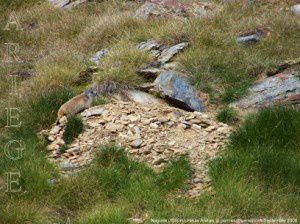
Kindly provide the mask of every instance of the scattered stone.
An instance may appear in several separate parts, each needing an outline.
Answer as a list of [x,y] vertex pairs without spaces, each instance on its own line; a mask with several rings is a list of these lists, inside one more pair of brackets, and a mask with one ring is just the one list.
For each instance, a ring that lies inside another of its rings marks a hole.
[[185,48],[188,46],[188,42],[183,42],[170,47],[168,46],[162,45],[157,42],[159,41],[151,40],[150,41],[142,42],[137,45],[137,49],[144,51],[148,51],[154,57],[154,61],[153,61],[145,66],[144,66],[137,70],[138,73],[143,75],[147,78],[155,78],[161,73],[165,71],[174,69],[178,68],[176,63],[169,63],[173,57],[183,50]]
[[156,123],[151,123],[150,126],[151,128],[156,129],[159,127]]
[[142,68],[137,71],[139,74],[144,75],[149,78],[151,77],[155,77],[154,78],[158,76],[161,73],[165,71],[166,70],[159,68],[152,67],[148,68]]
[[244,110],[251,109],[256,109],[273,106],[274,105],[281,104],[286,101],[290,98],[299,94],[300,94],[300,80],[298,76],[293,74],[285,74],[281,73],[274,76],[265,79],[257,83],[249,89],[249,94],[245,97],[238,101],[233,103],[232,106],[235,106],[240,109]]
[[54,186],[57,182],[58,184],[58,180],[54,178],[50,178],[52,179],[48,179],[47,182],[50,186]]
[[64,163],[63,161],[60,165],[60,169],[63,171],[71,171],[76,169],[80,167],[79,166],[66,161]]
[[90,59],[90,61],[91,61],[98,65],[100,64],[102,59],[109,54],[109,50],[107,49],[103,49],[99,51],[94,54]]
[[105,110],[105,108],[101,106],[95,106],[97,107],[93,107],[86,110],[81,113],[81,116],[86,117],[87,117],[98,115],[102,115],[102,114]]
[[177,18],[200,17],[206,17],[214,15],[216,12],[220,11],[220,7],[219,7],[211,2],[201,2],[194,0],[181,1],[179,0],[149,0],[144,3],[141,7],[136,10],[135,16],[142,19],[149,19],[157,17],[173,17]]
[[50,134],[50,135],[54,135],[58,134],[61,129],[61,127],[59,126],[55,126],[51,129]]
[[300,4],[297,4],[291,7],[291,9],[292,13],[296,15],[300,15]]
[[159,165],[165,162],[166,162],[164,158],[157,158],[153,161],[153,165]]
[[181,51],[188,46],[188,44],[187,42],[183,42],[183,43],[178,44],[171,47],[167,49],[165,49],[161,52],[160,56],[159,56],[157,61],[160,63],[164,64],[170,61],[172,57],[173,57]]
[[67,5],[63,7],[66,9],[68,9],[76,7],[88,1],[89,0],[77,0],[73,1]]
[[141,139],[137,139],[135,140],[131,143],[132,148],[133,147],[134,148],[138,148],[142,145],[143,141]]
[[[148,164],[156,169],[160,169],[166,165],[170,161],[182,155],[187,155],[193,168],[195,177],[191,181],[188,193],[189,197],[195,197],[202,192],[210,189],[210,181],[208,177],[208,170],[207,165],[210,160],[216,157],[217,153],[222,149],[230,132],[230,127],[221,123],[215,122],[208,115],[198,112],[189,112],[165,105],[154,106],[152,105],[143,105],[133,102],[114,101],[112,103],[87,109],[81,114],[84,126],[84,130],[73,143],[69,144],[64,152],[60,152],[61,144],[64,143],[61,133],[64,131],[65,126],[60,127],[63,129],[57,134],[53,136],[54,140],[47,148],[49,151],[49,158],[60,167],[62,175],[68,175],[79,170],[83,166],[90,164],[96,151],[102,146],[112,142],[119,146],[124,147],[126,151],[131,158]],[[99,111],[99,108],[105,108],[102,113],[94,113],[91,111]],[[92,116],[85,116],[88,114],[95,114]],[[205,128],[211,129],[209,133]],[[208,128],[213,125],[216,128]],[[179,127],[184,124],[185,128]]]
[[261,40],[262,38],[270,35],[270,33],[269,29],[263,28],[258,28],[256,29],[242,34],[237,37],[237,42],[241,44],[246,44],[255,43]]
[[155,85],[155,90],[163,95],[168,102],[180,108],[190,111],[204,111],[205,109],[201,99],[198,98],[193,87],[190,85],[188,79],[172,71],[162,73],[160,76],[158,76],[154,83]]
[[150,40],[148,41],[142,42],[137,45],[137,49],[139,50],[146,51],[156,50],[160,48],[161,46],[161,45],[158,41],[154,40]]
[[53,5],[58,8],[63,8],[71,2],[71,0],[49,0],[49,2]]
[[111,123],[107,123],[109,124],[106,124],[105,128],[111,132],[113,132],[113,133],[121,130],[123,126],[123,125]]
[[138,103],[142,105],[161,105],[164,103],[159,99],[158,99],[151,95],[147,93],[137,90],[127,90],[129,91],[124,91],[121,93],[126,95],[126,96],[130,101]]
[[87,2],[87,0],[74,0],[76,1],[68,0],[49,0],[50,3],[55,7],[64,9],[68,9],[76,7],[81,4]]

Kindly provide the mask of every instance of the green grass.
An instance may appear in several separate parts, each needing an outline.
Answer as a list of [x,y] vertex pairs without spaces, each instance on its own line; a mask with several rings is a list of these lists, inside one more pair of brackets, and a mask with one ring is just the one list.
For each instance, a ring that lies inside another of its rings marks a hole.
[[228,124],[233,124],[237,122],[238,120],[238,113],[234,108],[226,107],[224,108],[220,111],[219,112],[216,117],[218,121]]
[[[262,110],[256,115],[252,115],[244,122],[243,126],[237,129],[231,136],[231,141],[228,147],[227,152],[224,156],[214,161],[211,166],[211,172],[214,182],[215,190],[220,194],[227,199],[228,206],[232,206],[233,212],[238,213],[243,212],[248,215],[269,214],[271,210],[276,210],[280,213],[285,212],[292,213],[298,210],[299,205],[296,201],[299,196],[300,179],[298,174],[300,171],[300,165],[299,160],[300,156],[299,149],[300,144],[299,131],[300,113],[296,111],[280,108],[269,110]],[[270,204],[274,197],[278,197],[278,199]]]
[[80,133],[82,133],[83,129],[83,123],[81,118],[77,116],[72,116],[68,118],[68,121],[65,130],[64,135],[63,137],[66,144],[70,144],[73,140],[77,138]]

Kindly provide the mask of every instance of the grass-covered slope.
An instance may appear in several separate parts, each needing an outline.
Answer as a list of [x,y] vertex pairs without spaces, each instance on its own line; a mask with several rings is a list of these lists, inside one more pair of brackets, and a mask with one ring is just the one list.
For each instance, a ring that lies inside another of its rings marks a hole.
[[[91,166],[73,178],[65,179],[52,185],[50,180],[58,178],[58,170],[48,161],[44,142],[37,137],[36,133],[50,126],[56,119],[56,113],[61,104],[69,99],[83,86],[73,86],[79,72],[91,63],[87,60],[92,54],[104,47],[111,48],[111,54],[104,61],[96,80],[112,79],[131,85],[146,81],[134,71],[141,65],[150,60],[148,56],[135,50],[134,45],[142,40],[156,39],[166,43],[173,43],[185,40],[190,41],[190,48],[185,51],[176,59],[191,77],[200,89],[209,93],[213,102],[230,101],[242,95],[249,84],[256,79],[258,72],[274,66],[282,60],[299,57],[300,40],[299,20],[287,12],[278,10],[293,4],[298,1],[277,1],[273,4],[264,3],[251,7],[238,3],[225,7],[222,13],[210,19],[172,20],[164,19],[148,21],[141,21],[131,16],[132,8],[128,9],[121,1],[102,1],[72,10],[53,9],[46,1],[0,1],[1,10],[0,23],[1,27],[5,26],[8,16],[15,9],[24,31],[5,31],[0,28],[1,56],[6,52],[3,43],[12,42],[21,44],[19,57],[25,62],[21,64],[6,64],[0,67],[1,112],[0,121],[0,141],[1,149],[12,139],[21,140],[26,145],[22,159],[14,161],[6,157],[4,150],[0,151],[0,223],[66,223],[68,218],[77,223],[129,223],[128,218],[138,216],[156,219],[169,218],[286,218],[299,218],[299,188],[300,144],[299,133],[300,113],[292,110],[280,109],[265,110],[251,116],[232,134],[230,142],[222,157],[212,162],[210,172],[213,182],[214,192],[204,194],[197,199],[191,200],[177,197],[178,193],[185,191],[190,173],[190,167],[184,157],[175,161],[161,173],[157,173],[143,164],[130,161],[121,149],[110,146],[101,151]],[[236,44],[235,37],[240,32],[259,26],[268,26],[273,34],[256,45],[245,47]],[[9,94],[11,79],[6,75],[19,69],[34,70],[37,76],[19,83],[20,99]],[[3,183],[7,172],[20,172],[20,184],[23,190],[18,193],[5,192],[6,187]],[[5,128],[7,120],[5,107],[21,107],[21,128]]]
[[[1,18],[1,26],[4,26],[10,11],[18,6],[17,14],[24,31],[1,31],[0,35],[4,42],[14,42],[19,43],[20,47],[19,57],[26,63],[6,67],[4,72],[15,70],[16,66],[34,69],[38,75],[34,80],[26,82],[25,86],[32,85],[32,89],[38,91],[54,86],[72,84],[79,72],[84,69],[90,63],[88,59],[96,52],[103,48],[109,48],[111,53],[104,61],[96,80],[112,79],[132,85],[146,81],[135,72],[139,66],[149,61],[149,56],[136,50],[134,46],[139,42],[151,39],[155,39],[167,44],[171,44],[183,41],[189,41],[191,46],[176,59],[198,87],[202,90],[209,93],[212,102],[225,101],[231,101],[242,96],[249,85],[256,79],[258,74],[277,65],[284,60],[298,58],[300,45],[299,40],[300,31],[298,18],[288,11],[289,7],[298,1],[291,1],[259,2],[249,6],[241,0],[224,6],[222,12],[210,19],[192,18],[188,20],[163,18],[143,21],[133,16],[134,7],[126,5],[125,1],[104,1],[100,3],[90,3],[85,6],[70,10],[62,10],[54,8],[45,1],[38,1],[34,5],[21,1],[23,5],[12,4]],[[249,46],[242,46],[236,43],[237,35],[248,30],[252,30],[258,27],[265,27],[271,31],[271,35],[257,44]],[[3,1],[2,5],[7,6],[7,2]]]

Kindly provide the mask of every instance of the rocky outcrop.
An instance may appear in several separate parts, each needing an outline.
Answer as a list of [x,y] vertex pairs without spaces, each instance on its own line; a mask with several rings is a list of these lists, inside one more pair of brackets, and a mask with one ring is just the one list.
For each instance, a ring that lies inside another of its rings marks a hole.
[[50,159],[54,162],[58,164],[61,169],[62,174],[67,174],[89,164],[92,160],[95,152],[100,147],[113,141],[116,145],[125,147],[129,156],[133,159],[144,162],[157,169],[163,167],[172,159],[186,153],[194,169],[194,176],[190,183],[189,196],[194,197],[206,189],[210,189],[210,182],[207,165],[210,160],[216,157],[218,153],[223,147],[230,132],[230,128],[225,124],[216,122],[207,115],[199,112],[188,112],[168,106],[142,105],[131,102],[123,102],[119,101],[105,105],[90,108],[81,113],[85,128],[83,133],[62,152],[59,150],[60,146],[63,142],[62,135],[64,131],[64,126],[53,127],[48,138],[52,142],[47,148],[50,153]]
[[197,97],[195,89],[190,85],[187,78],[173,71],[168,71],[159,75],[154,82],[154,90],[158,92],[171,104],[183,109],[190,111],[199,111],[204,112],[205,108],[201,99]]
[[175,0],[149,0],[144,3],[141,7],[137,9],[136,13],[136,17],[144,19],[150,19],[154,17],[193,17],[191,16],[198,17],[207,17],[212,15],[219,11],[220,11],[220,7],[210,2],[202,1],[189,0],[185,1]]
[[245,97],[238,101],[232,104],[232,105],[237,107],[243,110],[252,109],[256,109],[264,107],[267,107],[280,104],[295,104],[299,103],[300,85],[300,81],[299,74],[295,73],[296,74],[290,73],[286,74],[284,73],[280,73],[274,76],[269,77],[257,83],[249,89],[249,94]]
[[146,51],[150,53],[154,59],[153,62],[139,69],[137,72],[141,74],[147,75],[147,77],[155,77],[161,73],[167,70],[171,69],[175,69],[176,65],[175,63],[172,63],[172,59],[179,53],[183,51],[187,46],[188,48],[188,44],[187,42],[183,42],[172,46],[168,46],[160,44],[158,41],[154,40],[150,40],[148,41],[142,42],[137,45],[137,49],[138,49],[142,51]]

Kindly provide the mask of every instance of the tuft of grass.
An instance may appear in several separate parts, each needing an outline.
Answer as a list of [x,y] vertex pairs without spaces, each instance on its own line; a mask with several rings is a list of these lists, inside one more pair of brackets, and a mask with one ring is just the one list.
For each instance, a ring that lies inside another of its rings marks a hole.
[[233,124],[237,122],[238,120],[238,111],[233,108],[229,107],[226,107],[224,108],[220,111],[219,112],[216,117],[218,121],[228,124]]
[[77,138],[80,133],[82,133],[84,126],[83,128],[83,123],[81,118],[78,116],[77,116],[73,115],[75,116],[70,116],[68,119],[65,130],[63,137],[64,140],[66,144],[70,144],[75,138]]
[[159,183],[164,189],[169,190],[180,189],[187,185],[186,180],[187,180],[191,177],[192,171],[189,163],[187,157],[183,156],[171,162],[169,166],[167,166],[159,176],[158,181]]
[[[225,154],[212,162],[210,172],[217,195],[223,198],[231,209],[233,214],[257,215],[270,213],[270,208],[272,211],[285,212],[292,214],[294,210],[290,206],[296,206],[295,200],[291,199],[295,197],[299,199],[300,180],[299,176],[300,168],[299,157],[300,159],[299,148],[300,144],[299,131],[300,113],[290,109],[280,108],[261,110],[258,114],[248,117],[242,126],[237,129],[231,136],[231,139]],[[271,207],[270,203],[274,200],[274,196],[278,197]]]

